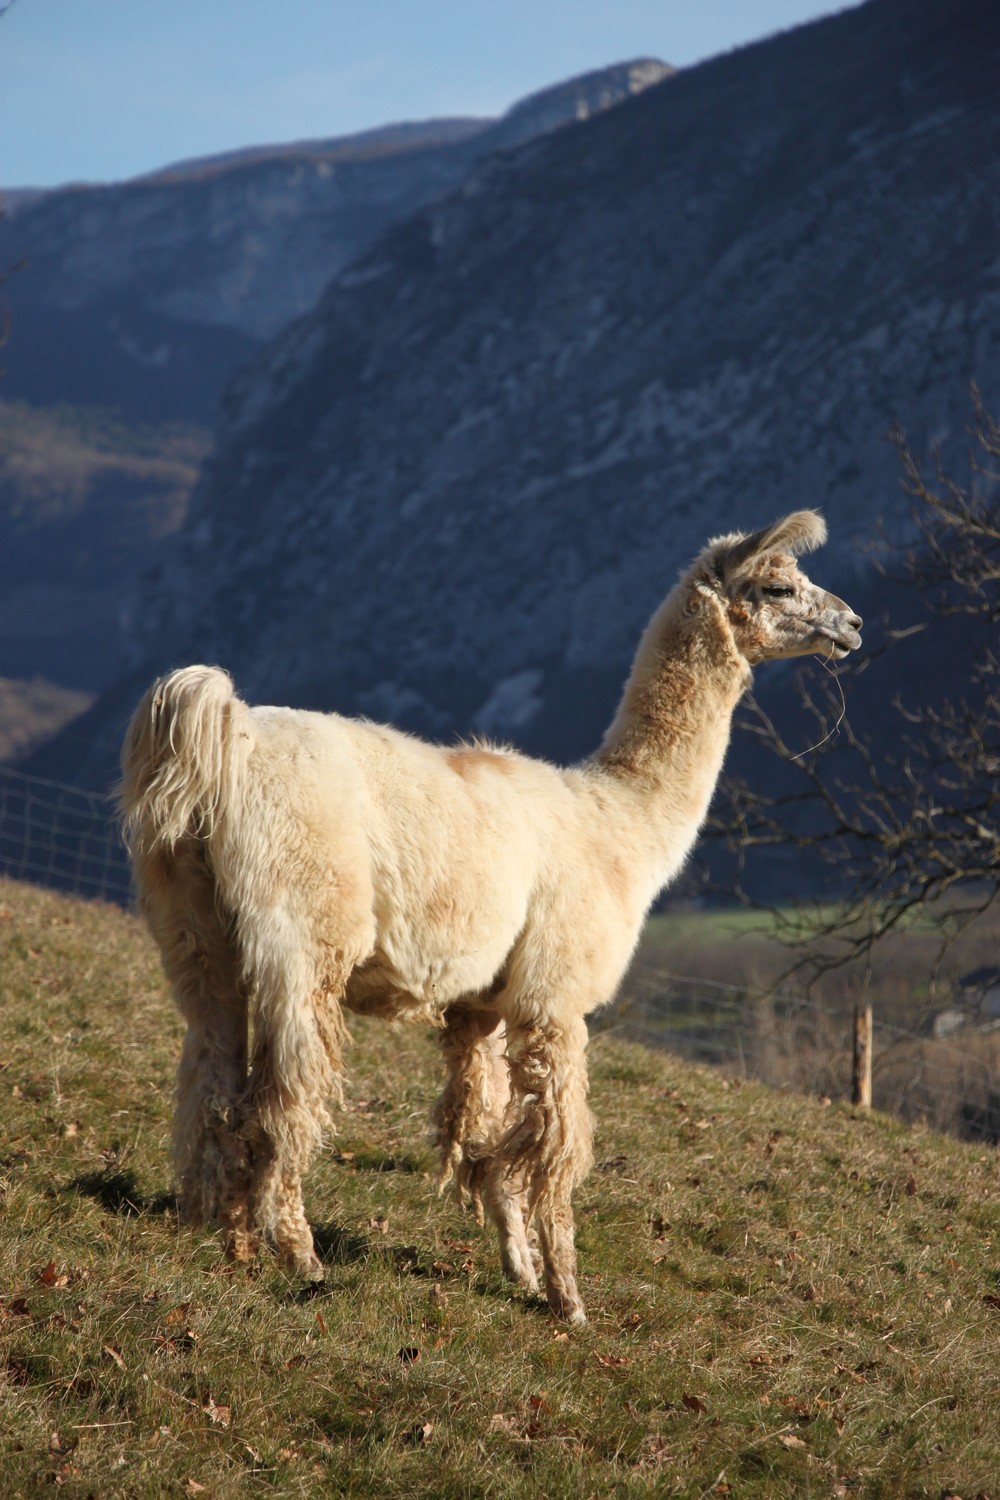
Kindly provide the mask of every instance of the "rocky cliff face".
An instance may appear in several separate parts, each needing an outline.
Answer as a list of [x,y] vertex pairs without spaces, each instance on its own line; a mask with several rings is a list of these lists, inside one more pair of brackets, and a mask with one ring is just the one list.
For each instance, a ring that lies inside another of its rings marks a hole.
[[16,336],[6,352],[7,394],[42,404],[60,401],[107,404],[147,418],[206,418],[228,373],[294,318],[310,309],[329,280],[392,222],[456,186],[474,162],[494,151],[612,106],[671,72],[662,64],[642,60],[576,79],[524,101],[499,120],[445,120],[385,128],[349,138],[260,148],[183,164],[124,184],[12,195],[6,223],[0,223],[0,265],[23,259],[27,265],[7,287]]
[[362,711],[441,735],[474,726],[561,754],[584,749],[609,710],[644,619],[708,534],[757,525],[803,503],[823,508],[834,540],[814,572],[852,599],[866,590],[858,546],[873,536],[878,515],[905,529],[907,508],[885,432],[898,418],[919,446],[962,431],[972,376],[996,405],[1000,376],[1000,14],[989,0],[872,0],[865,6],[701,66],[577,127],[480,163],[457,190],[393,228],[337,276],[319,304],[238,375],[224,399],[215,458],[205,472],[178,555],[134,597],[129,631],[134,661],[160,666],[195,657],[226,663],[248,696]]

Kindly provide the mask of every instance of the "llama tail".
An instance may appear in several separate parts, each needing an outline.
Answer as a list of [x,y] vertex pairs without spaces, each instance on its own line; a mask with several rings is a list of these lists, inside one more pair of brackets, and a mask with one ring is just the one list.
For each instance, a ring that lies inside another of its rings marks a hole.
[[119,806],[125,840],[132,854],[172,850],[184,835],[210,836],[224,808],[229,805],[252,742],[248,708],[235,695],[231,679],[222,669],[198,665],[177,670],[157,680],[140,701],[129,726],[122,751],[122,778],[119,788]]

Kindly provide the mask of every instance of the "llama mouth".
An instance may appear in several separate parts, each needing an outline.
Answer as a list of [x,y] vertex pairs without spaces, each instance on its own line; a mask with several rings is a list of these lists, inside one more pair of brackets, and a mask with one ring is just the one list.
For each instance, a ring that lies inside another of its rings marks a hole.
[[828,645],[830,657],[835,660],[843,660],[861,645],[861,636],[854,632],[854,640],[849,640],[824,632],[821,637]]
[[842,639],[835,638],[831,638],[832,642],[834,655],[838,659],[843,659],[861,646],[861,636],[856,633],[853,641],[846,641]]

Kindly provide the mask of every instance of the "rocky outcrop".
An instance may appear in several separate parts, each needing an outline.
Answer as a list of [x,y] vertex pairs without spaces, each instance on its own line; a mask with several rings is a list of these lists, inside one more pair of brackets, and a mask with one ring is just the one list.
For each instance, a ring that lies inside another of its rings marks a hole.
[[711,532],[761,523],[804,503],[826,511],[834,541],[816,571],[853,602],[864,585],[863,545],[881,516],[903,530],[909,511],[885,432],[900,419],[918,446],[963,431],[970,377],[995,399],[1000,380],[1000,11],[983,0],[872,0],[866,5],[693,69],[599,117],[477,164],[458,189],[391,229],[335,279],[317,307],[244,368],[227,391],[216,442],[176,558],[133,599],[129,631],[134,661],[216,660],[233,667],[245,695],[363,711],[443,735],[475,725],[560,754],[584,748],[610,708],[641,625],[680,567]]
[[532,96],[499,120],[444,120],[387,127],[348,138],[257,148],[182,164],[121,184],[11,194],[6,222],[0,221],[0,266],[23,260],[24,268],[6,289],[15,333],[5,354],[7,394],[45,405],[56,401],[108,405],[144,418],[207,419],[226,377],[267,339],[312,307],[328,281],[391,223],[455,187],[474,163],[490,153],[609,108],[671,72],[662,64],[642,60],[609,68]]

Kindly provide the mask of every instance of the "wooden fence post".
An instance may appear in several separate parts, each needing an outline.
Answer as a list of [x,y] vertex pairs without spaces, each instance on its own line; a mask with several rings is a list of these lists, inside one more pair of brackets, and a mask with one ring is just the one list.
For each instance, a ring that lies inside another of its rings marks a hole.
[[872,1094],[873,1014],[871,1005],[856,1005],[854,1015],[853,1080],[852,1099],[854,1106],[867,1109],[871,1107]]

